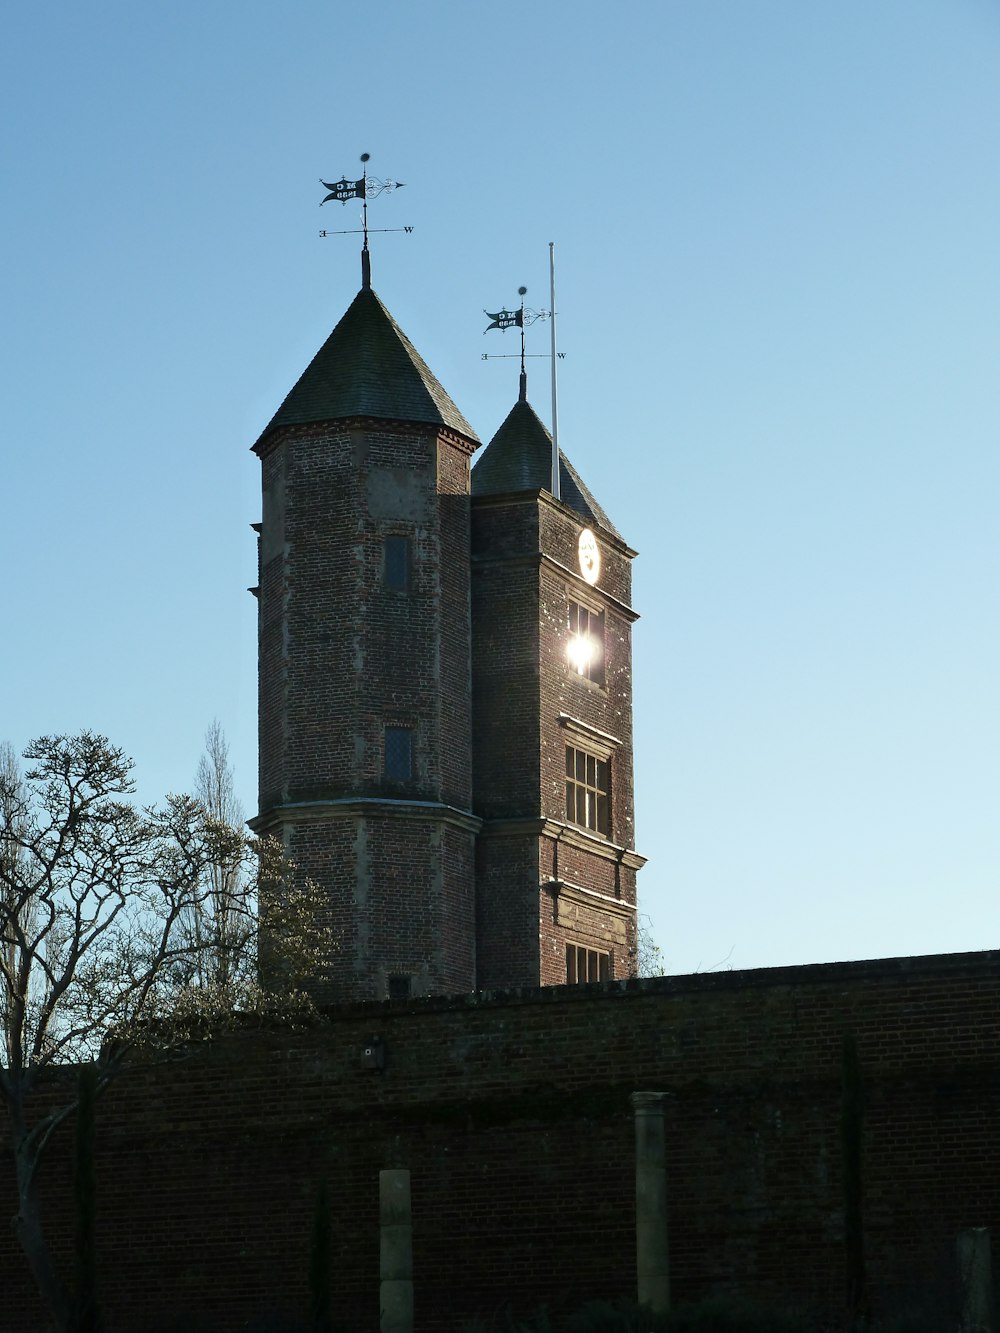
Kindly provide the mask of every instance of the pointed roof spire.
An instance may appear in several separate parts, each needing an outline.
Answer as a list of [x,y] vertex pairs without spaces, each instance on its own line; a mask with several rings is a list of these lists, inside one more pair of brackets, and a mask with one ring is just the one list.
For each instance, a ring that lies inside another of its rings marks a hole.
[[285,399],[254,446],[258,450],[268,435],[279,427],[363,417],[443,426],[478,445],[478,437],[371,287],[364,286]]
[[[524,396],[517,402],[473,467],[471,487],[473,497],[529,491],[552,491],[552,436]],[[562,503],[615,537],[622,537],[561,450],[559,456],[559,478]]]

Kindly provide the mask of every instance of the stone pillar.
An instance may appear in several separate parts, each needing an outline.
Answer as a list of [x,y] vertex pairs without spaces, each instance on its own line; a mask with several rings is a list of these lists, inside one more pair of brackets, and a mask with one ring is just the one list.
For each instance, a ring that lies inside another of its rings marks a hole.
[[410,1171],[406,1169],[388,1169],[379,1172],[380,1218],[380,1333],[413,1333],[412,1231],[410,1183]]
[[962,1316],[961,1321],[961,1333],[990,1333],[993,1327],[991,1306],[992,1301],[991,1254],[990,1231],[986,1228],[972,1228],[960,1233],[957,1240],[957,1252]]
[[657,1312],[669,1309],[669,1271],[664,1120],[665,1093],[637,1092],[630,1097],[634,1111],[636,1144],[636,1238],[638,1303]]

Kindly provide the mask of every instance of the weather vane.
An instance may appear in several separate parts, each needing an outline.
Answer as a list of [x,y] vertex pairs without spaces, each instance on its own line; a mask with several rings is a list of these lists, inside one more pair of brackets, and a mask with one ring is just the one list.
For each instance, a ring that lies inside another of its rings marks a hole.
[[[525,328],[540,320],[549,319],[551,312],[546,310],[536,310],[525,307],[524,298],[528,289],[522,286],[517,289],[521,299],[519,307],[515,310],[503,309],[497,312],[484,311],[490,322],[483,334],[497,328],[502,332],[515,327],[520,330],[520,375],[521,397],[526,395],[526,376],[525,361],[526,357],[547,357],[548,354],[541,353],[525,354]],[[481,359],[512,359],[519,354],[495,354],[483,353]],[[560,360],[564,357],[565,353],[558,353]]]
[[350,200],[358,198],[362,199],[362,229],[322,230],[318,233],[321,238],[334,235],[363,234],[362,267],[363,287],[370,288],[370,264],[368,240],[370,230],[377,233],[398,232],[412,233],[413,226],[394,228],[369,229],[367,213],[368,199],[404,187],[405,183],[368,176],[367,165],[371,155],[366,152],[361,155],[360,160],[363,166],[363,173],[361,179],[349,180],[343,175],[339,181],[331,182],[324,181],[320,182],[329,193],[320,201],[321,205],[335,200],[345,206]]
[[[558,409],[557,364],[566,354],[557,351],[556,338],[556,311],[554,243],[549,242],[550,271],[550,310],[532,310],[525,307],[524,300],[527,290],[524,286],[519,287],[520,305],[514,312],[505,308],[497,312],[484,311],[490,321],[484,333],[496,329],[505,332],[507,328],[518,327],[521,333],[519,402],[527,403],[527,379],[524,329],[539,319],[548,319],[550,324],[551,348],[549,355],[551,372],[552,411],[551,495],[560,500],[561,470],[558,437]],[[482,360],[491,359],[489,354],[483,353]],[[534,356],[543,356],[546,354],[527,354]],[[493,354],[502,358],[506,354]]]

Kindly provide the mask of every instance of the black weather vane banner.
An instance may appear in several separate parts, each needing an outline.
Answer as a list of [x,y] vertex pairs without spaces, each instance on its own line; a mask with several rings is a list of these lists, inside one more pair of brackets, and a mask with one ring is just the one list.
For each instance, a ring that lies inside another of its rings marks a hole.
[[338,201],[345,204],[352,199],[366,197],[366,178],[350,181],[343,177],[339,181],[331,183],[324,181],[319,182],[330,192],[321,201],[321,205],[331,201]]
[[505,309],[493,313],[483,310],[491,322],[483,333],[496,329],[503,331],[512,327],[524,327],[524,308],[513,311]]

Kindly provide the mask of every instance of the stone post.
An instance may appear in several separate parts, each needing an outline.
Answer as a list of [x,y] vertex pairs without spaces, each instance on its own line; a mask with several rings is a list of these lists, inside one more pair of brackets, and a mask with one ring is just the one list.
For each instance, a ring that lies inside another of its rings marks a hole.
[[634,1111],[636,1146],[636,1238],[638,1302],[658,1313],[669,1309],[669,1271],[664,1120],[665,1093],[636,1092],[630,1097]]
[[981,1227],[965,1230],[957,1237],[957,1252],[961,1305],[961,1333],[992,1333],[992,1309],[991,1246],[989,1229]]
[[388,1169],[379,1172],[380,1218],[380,1333],[413,1333],[412,1230],[410,1182],[410,1171],[406,1169]]

